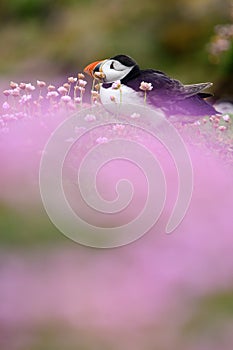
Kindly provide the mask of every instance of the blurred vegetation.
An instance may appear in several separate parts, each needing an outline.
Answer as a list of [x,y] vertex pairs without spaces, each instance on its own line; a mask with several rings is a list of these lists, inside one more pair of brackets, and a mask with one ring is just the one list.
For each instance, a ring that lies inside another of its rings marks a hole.
[[230,322],[230,318],[232,318],[233,314],[233,290],[226,290],[224,292],[206,296],[195,308],[195,313],[191,319],[185,325],[184,329],[184,333],[188,336],[192,334],[195,335],[202,333],[206,333],[208,329],[214,333],[216,332],[216,327],[223,323],[223,319],[226,322]]
[[28,247],[32,245],[37,245],[42,243],[51,244],[68,244],[71,242],[60,232],[56,228],[48,218],[42,206],[25,206],[24,210],[15,209],[11,206],[4,204],[0,204],[0,233],[1,231],[0,239],[1,245],[15,247]]
[[[48,79],[58,75],[67,75],[74,74],[89,62],[121,53],[129,54],[137,60],[143,68],[151,67],[163,70],[185,82],[194,82],[206,80],[215,81],[221,79],[222,70],[208,60],[207,45],[213,33],[214,26],[220,23],[226,23],[230,21],[230,0],[168,0],[164,3],[151,0],[138,1],[120,0],[116,1],[98,0],[0,0],[0,33],[2,42],[0,60],[0,73],[2,77],[8,77],[12,79],[16,76],[41,78]],[[232,55],[229,59],[232,68]]]

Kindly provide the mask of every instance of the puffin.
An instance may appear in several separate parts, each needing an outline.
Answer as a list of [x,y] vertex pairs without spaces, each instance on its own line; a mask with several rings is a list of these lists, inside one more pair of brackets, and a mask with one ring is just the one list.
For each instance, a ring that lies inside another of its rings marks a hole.
[[204,116],[210,116],[218,114],[214,107],[205,99],[213,95],[202,91],[214,85],[209,82],[185,85],[178,80],[172,78],[162,71],[153,69],[141,69],[134,59],[127,55],[119,54],[108,59],[92,62],[84,68],[84,72],[93,78],[99,80],[100,90],[100,99],[102,104],[119,103],[141,104],[145,103],[155,108],[162,110],[167,118],[173,116],[183,118],[187,117],[188,122],[193,122]]

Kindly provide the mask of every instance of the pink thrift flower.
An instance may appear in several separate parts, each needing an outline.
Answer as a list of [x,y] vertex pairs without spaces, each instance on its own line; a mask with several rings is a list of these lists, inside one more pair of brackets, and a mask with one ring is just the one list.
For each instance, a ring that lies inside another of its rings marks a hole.
[[26,83],[22,83],[22,81],[19,85],[19,87],[22,91],[23,90],[26,88]]
[[87,114],[84,119],[84,120],[89,122],[93,121],[97,120],[96,119],[95,115],[91,114]]
[[85,87],[87,83],[88,82],[82,79],[79,79],[78,81],[78,85],[81,87]]
[[58,92],[54,91],[48,91],[47,95],[45,96],[48,98],[55,98],[59,96]]
[[153,87],[151,83],[149,83],[142,81],[139,88],[144,91],[150,91],[154,88]]
[[229,122],[230,120],[230,115],[228,114],[226,114],[222,116],[222,118],[225,122]]
[[64,83],[63,86],[64,87],[69,91],[70,89],[70,84],[68,83]]
[[61,97],[61,101],[65,102],[66,103],[70,102],[71,101],[71,97],[67,95],[65,95]]
[[217,128],[221,131],[225,131],[227,129],[226,126],[220,126]]
[[85,77],[85,75],[81,73],[78,73],[78,79],[84,79]]
[[49,92],[55,91],[56,90],[55,86],[50,84],[47,88]]
[[214,116],[210,116],[209,119],[210,122],[214,122],[215,118]]
[[110,140],[108,138],[104,137],[100,137],[96,139],[96,143],[101,144],[106,143]]
[[14,89],[18,87],[18,84],[12,81],[10,82],[10,86],[13,90]]
[[6,110],[10,109],[10,106],[8,102],[4,102],[2,106],[3,109]]
[[93,90],[92,89],[91,94],[93,97],[98,97],[99,95],[99,93],[97,91]]
[[15,97],[18,97],[20,94],[20,88],[18,87],[14,89],[13,88],[11,95]]
[[80,92],[84,93],[85,92],[85,88],[80,86],[78,86],[78,88],[80,91]]
[[58,91],[61,95],[65,95],[69,92],[68,91],[64,86],[61,86],[57,89]]
[[43,81],[37,80],[37,86],[41,88],[42,88],[46,86],[46,83]]
[[11,96],[11,91],[13,90],[5,90],[4,89],[3,93],[7,98],[10,94]]
[[121,83],[120,80],[115,81],[117,82],[113,82],[111,87],[113,88],[111,89],[119,89],[121,87]]
[[77,80],[77,78],[72,77],[68,77],[68,82],[71,83],[75,83]]
[[27,94],[29,95],[25,94],[20,98],[19,103],[23,105],[30,101],[32,98],[33,97],[29,94]]
[[35,90],[35,86],[34,86],[30,83],[26,83],[25,86],[26,91],[27,91],[31,92]]
[[79,97],[75,97],[74,100],[76,103],[81,103],[82,99]]

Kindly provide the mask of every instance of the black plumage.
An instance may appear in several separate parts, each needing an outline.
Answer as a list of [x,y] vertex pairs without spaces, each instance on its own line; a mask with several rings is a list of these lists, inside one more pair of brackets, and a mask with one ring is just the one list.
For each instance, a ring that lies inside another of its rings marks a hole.
[[129,74],[121,80],[121,84],[125,85],[131,88],[135,91],[140,92],[143,96],[144,92],[140,90],[140,85],[142,81],[152,84],[153,88],[151,91],[147,91],[147,102],[150,104],[163,110],[167,116],[174,115],[191,115],[196,116],[213,115],[217,113],[213,106],[204,99],[211,96],[211,94],[200,92],[213,84],[211,83],[204,83],[188,85],[184,85],[178,80],[172,78],[163,72],[158,70],[150,69],[141,70],[136,62],[128,56],[124,55],[118,55],[111,58],[118,61],[128,67],[133,67]]

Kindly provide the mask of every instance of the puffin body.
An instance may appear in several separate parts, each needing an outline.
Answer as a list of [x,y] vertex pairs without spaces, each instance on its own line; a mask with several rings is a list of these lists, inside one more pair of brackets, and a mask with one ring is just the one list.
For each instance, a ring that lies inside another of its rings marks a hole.
[[101,79],[100,90],[100,99],[103,104],[116,103],[124,102],[122,103],[140,104],[145,102],[145,94],[146,96],[146,102],[153,107],[161,109],[167,117],[176,116],[189,116],[191,121],[195,121],[198,117],[218,114],[217,111],[204,99],[211,96],[211,94],[201,92],[206,88],[210,87],[213,83],[204,83],[188,85],[183,85],[179,80],[173,79],[161,71],[152,69],[141,70],[138,65],[131,57],[124,55],[118,55],[108,59],[92,63],[85,68],[84,71],[94,77]]

